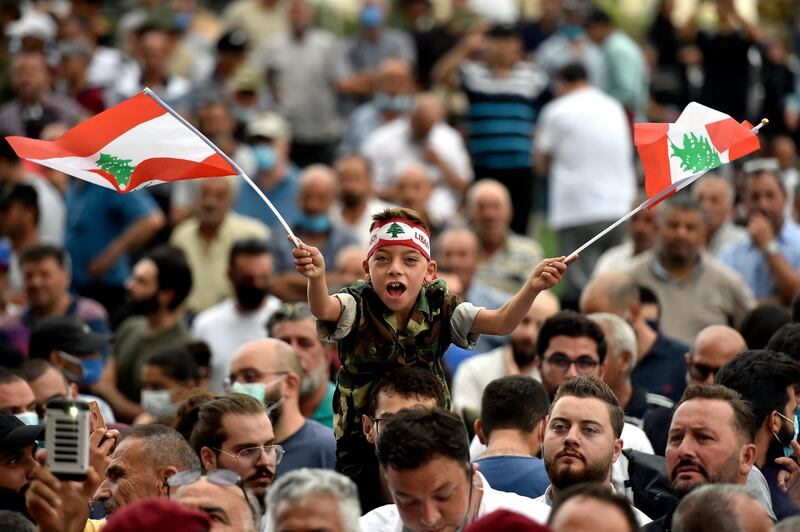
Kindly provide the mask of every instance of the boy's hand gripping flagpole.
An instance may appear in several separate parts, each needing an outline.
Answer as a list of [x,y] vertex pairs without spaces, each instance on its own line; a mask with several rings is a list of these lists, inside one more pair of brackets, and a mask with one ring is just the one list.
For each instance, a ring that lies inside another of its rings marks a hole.
[[[641,204],[585,243],[569,255],[566,261],[569,263],[577,258],[580,253],[594,243],[618,226],[626,221],[637,213],[658,203],[673,193],[687,186],[712,169],[708,169],[675,182],[671,185],[645,201]],[[763,126],[769,123],[768,119],[764,118],[761,122],[749,131],[755,136]]]
[[155,101],[168,112],[196,135],[212,149],[228,162],[236,171],[238,175],[246,181],[260,197],[273,213],[291,238],[296,247],[300,247],[300,242],[296,237],[288,224],[277,209],[264,193],[236,163],[233,159],[232,159],[182,116],[174,110],[149,88],[145,88],[143,92]]

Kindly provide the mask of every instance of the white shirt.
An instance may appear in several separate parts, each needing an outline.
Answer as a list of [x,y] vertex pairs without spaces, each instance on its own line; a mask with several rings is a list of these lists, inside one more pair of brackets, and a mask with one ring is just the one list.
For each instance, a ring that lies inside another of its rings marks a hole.
[[[543,503],[512,493],[498,491],[491,488],[486,479],[478,472],[483,488],[483,495],[475,519],[482,517],[497,510],[504,509],[516,512],[542,524],[546,524],[550,511],[550,507]],[[360,528],[363,532],[402,532],[403,524],[396,506],[392,504],[380,507],[373,510],[360,518],[359,522]]]
[[633,242],[630,240],[625,240],[624,242],[608,249],[599,257],[595,264],[592,276],[596,276],[601,273],[614,270],[625,268],[633,257]]
[[370,233],[370,227],[373,221],[371,216],[386,209],[396,207],[395,205],[388,203],[376,197],[372,197],[367,200],[366,207],[361,217],[353,223],[346,222],[341,214],[342,208],[341,204],[337,204],[331,210],[331,220],[348,229],[358,239],[358,245],[365,250],[369,247]]
[[[378,189],[392,187],[396,176],[412,164],[420,164],[428,168],[428,174],[436,186],[428,204],[429,210],[443,216],[454,214],[459,204],[459,196],[448,187],[439,169],[425,160],[423,147],[412,140],[409,118],[401,117],[379,127],[365,140],[362,151],[373,167],[373,177],[375,185]],[[471,182],[474,178],[467,149],[459,132],[445,123],[441,122],[433,126],[425,141],[450,168],[466,183]]]
[[[631,504],[631,507],[636,517],[639,527],[643,527],[652,522],[652,519]],[[550,506],[552,499],[551,490],[551,486],[549,486],[544,494],[534,499],[536,501]],[[620,493],[613,484],[612,483],[611,489],[616,493]]]
[[635,195],[635,178],[632,149],[633,144],[627,117],[621,105],[615,100],[593,86],[575,90],[545,105],[539,118],[534,145],[535,150],[550,156],[550,188],[548,222],[551,228],[559,229],[618,219],[628,212]]
[[[501,346],[485,353],[472,356],[461,363],[453,379],[452,392],[452,399],[455,410],[460,413],[466,408],[476,412],[480,412],[482,394],[488,383],[496,379],[508,375],[507,357],[511,357],[511,346]],[[541,382],[541,377],[538,369],[534,367],[527,375]]]
[[242,313],[237,310],[233,298],[228,298],[200,313],[195,319],[192,326],[192,337],[205,342],[209,345],[211,351],[210,372],[210,387],[213,392],[222,393],[224,380],[229,374],[230,364],[237,350],[244,344],[267,336],[266,324],[271,315],[280,307],[281,301],[274,296],[268,295],[261,307],[255,311],[247,313]]
[[[630,449],[649,454],[655,454],[651,443],[643,430],[632,424],[626,422],[623,426],[621,438],[623,441],[623,449]],[[633,505],[633,490],[625,488],[625,482],[629,479],[628,468],[628,459],[621,453],[616,462],[612,463],[612,477],[611,481],[617,493],[624,494]],[[486,446],[480,442],[476,435],[472,441],[470,447],[470,456],[471,460],[475,460],[486,450]]]

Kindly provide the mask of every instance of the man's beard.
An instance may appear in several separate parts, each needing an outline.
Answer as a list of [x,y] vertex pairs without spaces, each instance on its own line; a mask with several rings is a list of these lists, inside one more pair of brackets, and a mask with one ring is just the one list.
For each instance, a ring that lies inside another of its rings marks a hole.
[[349,192],[341,192],[339,198],[341,202],[345,207],[349,208],[353,208],[358,206],[363,202],[363,197]]
[[534,345],[530,342],[525,341],[519,342],[512,342],[511,345],[513,358],[518,367],[522,368],[531,364],[536,358],[537,354]]
[[127,308],[130,314],[135,315],[142,315],[147,316],[156,313],[159,309],[159,303],[157,295],[157,293],[148,298],[139,300],[129,299],[127,303]]
[[324,364],[320,364],[318,368],[313,375],[304,368],[303,371],[302,380],[299,393],[301,401],[313,394],[320,386],[323,381],[327,379],[327,368]]
[[118,502],[112,498],[110,498],[101,502],[100,505],[105,515],[109,516],[118,510],[120,506]]
[[558,464],[557,455],[551,459],[545,459],[545,468],[552,485],[559,489],[565,489],[575,484],[585,482],[596,482],[603,483],[607,481],[610,472],[612,461],[612,454],[598,462],[592,463],[587,462],[583,454],[576,450],[569,451],[580,455],[584,461],[584,467],[581,471],[576,469],[575,464],[564,465]]
[[[673,492],[681,499],[696,488],[706,484],[738,483],[739,479],[739,457],[737,452],[734,452],[724,464],[717,475],[711,476],[701,463],[690,459],[686,459],[679,462],[668,474],[671,479],[671,487]],[[674,471],[683,466],[693,466],[705,477],[705,481],[698,481],[678,480]]]

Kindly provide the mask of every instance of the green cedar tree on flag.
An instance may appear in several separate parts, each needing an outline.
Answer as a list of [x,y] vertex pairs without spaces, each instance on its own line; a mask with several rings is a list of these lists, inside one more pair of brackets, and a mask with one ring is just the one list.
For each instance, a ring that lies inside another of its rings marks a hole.
[[196,134],[147,94],[141,93],[85,121],[65,133],[54,141],[48,141],[18,137],[7,137],[8,142],[20,157],[84,180],[124,193],[154,184],[185,179],[228,176],[237,174],[235,169]]
[[673,193],[687,186],[708,171],[759,149],[760,145],[758,138],[747,121],[739,123],[728,115],[691,101],[674,123],[637,123],[634,127],[634,141],[644,168],[646,193],[650,199],[660,195],[659,199],[647,206],[653,206]]

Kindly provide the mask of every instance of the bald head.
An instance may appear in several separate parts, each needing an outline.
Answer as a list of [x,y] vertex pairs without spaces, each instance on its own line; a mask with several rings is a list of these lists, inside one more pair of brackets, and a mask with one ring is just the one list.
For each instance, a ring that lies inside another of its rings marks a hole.
[[512,207],[511,198],[507,188],[498,181],[491,179],[482,179],[476,183],[468,190],[466,202],[468,216],[481,242],[501,242],[509,230],[512,217]]
[[411,116],[411,126],[413,135],[417,139],[425,139],[436,124],[444,119],[444,109],[439,97],[431,93],[421,93],[416,97],[414,110]]
[[[712,325],[701,330],[695,338],[690,355],[690,364],[697,364],[707,366],[716,370],[724,366],[740,352],[747,350],[747,345],[743,337],[737,330],[725,325]],[[702,384],[707,381],[698,382],[693,380],[690,372],[689,383]],[[713,381],[714,374],[710,374],[708,382]]]
[[379,68],[379,84],[382,91],[389,95],[408,94],[412,93],[414,89],[413,70],[411,66],[408,62],[398,58],[389,58],[380,63]]
[[728,220],[732,214],[734,203],[734,191],[732,186],[724,179],[715,175],[709,175],[698,181],[694,188],[693,193],[695,197],[700,203],[708,221],[709,229],[712,233]]
[[425,167],[417,164],[413,164],[406,167],[396,176],[395,181],[394,199],[396,203],[402,207],[409,208],[421,213],[427,211],[427,205],[433,191],[433,183]]
[[265,338],[246,343],[237,351],[231,363],[231,373],[238,373],[237,368],[245,366],[255,368],[263,373],[290,372],[301,375],[302,367],[297,356],[289,344],[274,338]]
[[639,301],[638,288],[634,280],[628,273],[621,271],[609,271],[598,274],[586,285],[581,294],[580,309],[583,314],[600,313],[610,313],[622,317],[629,310],[631,305]]
[[544,290],[537,295],[534,301],[530,312],[532,313],[542,322],[548,318],[560,312],[561,308],[559,299],[552,293],[548,290]]
[[469,285],[479,264],[479,243],[476,235],[472,230],[462,227],[456,227],[447,230],[441,234],[436,244],[438,256],[437,262],[441,270],[451,271],[458,276],[461,283],[466,290]]
[[316,216],[327,215],[334,201],[336,192],[336,174],[330,167],[323,165],[311,165],[304,170],[300,177],[300,187],[298,196],[298,200],[301,211],[309,216]]

